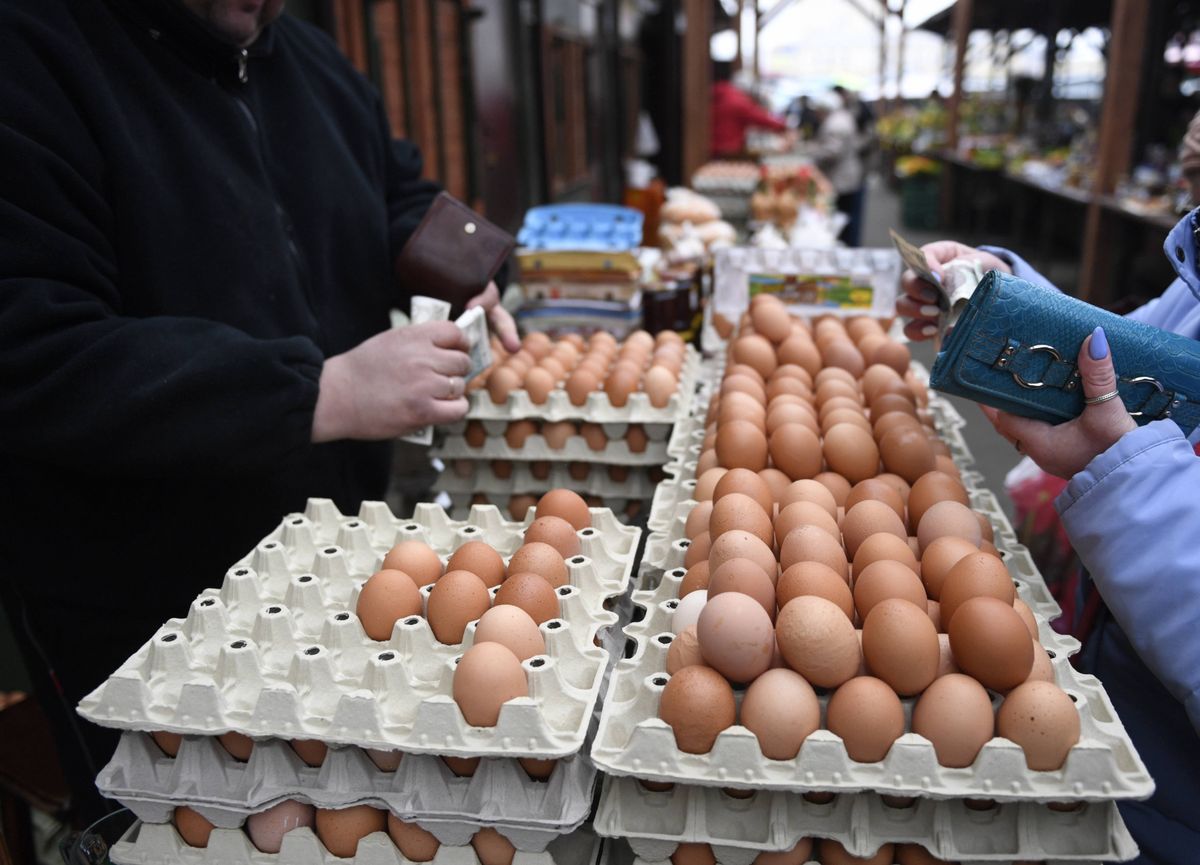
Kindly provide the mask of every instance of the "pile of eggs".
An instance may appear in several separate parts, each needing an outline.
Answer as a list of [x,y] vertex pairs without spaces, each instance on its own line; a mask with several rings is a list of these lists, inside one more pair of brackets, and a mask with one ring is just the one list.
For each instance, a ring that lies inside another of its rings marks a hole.
[[[834,839],[822,839],[802,838],[790,849],[785,851],[760,853],[753,861],[753,865],[803,865],[814,862],[824,865],[936,865],[945,861],[933,857],[922,845],[910,843],[883,843],[874,855],[866,857],[857,857],[850,854],[841,843]],[[716,865],[716,858],[710,845],[702,843],[680,843],[670,858],[672,865]],[[1014,863],[1014,865],[1035,865],[1035,863]]]
[[[738,723],[754,732],[766,759],[794,760],[807,736],[822,726],[841,737],[851,759],[865,763],[882,761],[897,738],[910,730],[930,740],[942,766],[968,767],[995,734],[1021,745],[1031,771],[1059,770],[1080,734],[1080,719],[1071,697],[1058,687],[1033,614],[1023,601],[993,543],[989,521],[971,509],[966,490],[924,411],[925,390],[907,368],[907,352],[870,319],[818,319],[812,326],[791,317],[776,299],[758,296],[731,347],[725,378],[709,409],[707,435],[685,533],[689,539],[667,666],[671,677],[661,695],[659,716],[671,726],[680,750],[707,754],[721,731]],[[823,719],[816,688],[831,693]],[[739,709],[731,683],[747,687]],[[916,701],[907,726],[902,698]]]
[[[285,833],[301,827],[310,827],[327,851],[338,858],[350,858],[356,855],[360,840],[376,832],[385,832],[406,859],[415,862],[431,862],[441,845],[436,837],[415,823],[403,821],[387,811],[368,805],[356,805],[341,809],[324,809],[294,800],[286,800],[270,808],[247,817],[243,829],[256,849],[266,853],[279,853]],[[511,865],[516,852],[514,845],[493,828],[482,828],[472,838],[470,844],[481,865]],[[174,809],[172,822],[184,843],[194,848],[206,848],[215,825],[191,808],[181,806]]]
[[471,382],[470,389],[486,388],[493,404],[504,405],[513,391],[524,390],[534,405],[545,405],[553,391],[563,388],[573,406],[583,407],[593,392],[603,391],[613,407],[624,408],[633,392],[645,392],[651,407],[664,408],[678,388],[686,357],[685,345],[676,332],[664,331],[654,337],[640,329],[620,343],[609,333],[598,331],[585,340],[575,333],[554,341],[544,333],[528,333],[517,352],[508,355],[500,345],[494,348],[497,359],[491,368]]

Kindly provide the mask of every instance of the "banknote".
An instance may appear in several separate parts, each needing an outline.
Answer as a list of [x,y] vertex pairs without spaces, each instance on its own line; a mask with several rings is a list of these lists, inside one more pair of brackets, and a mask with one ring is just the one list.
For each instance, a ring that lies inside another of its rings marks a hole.
[[455,322],[468,339],[471,368],[465,380],[469,381],[492,365],[493,359],[485,310],[478,306],[465,311]]
[[943,276],[939,277],[930,267],[924,252],[891,229],[891,238],[905,265],[924,281],[938,290],[938,305],[941,311],[938,318],[938,341],[955,323],[984,275],[981,262],[969,259],[958,259],[947,264],[943,269]]
[[[410,324],[417,325],[435,321],[448,321],[450,316],[451,304],[442,300],[425,296],[414,295],[411,300],[410,315]],[[400,437],[402,441],[427,446],[432,444],[433,430],[432,426],[426,426]]]

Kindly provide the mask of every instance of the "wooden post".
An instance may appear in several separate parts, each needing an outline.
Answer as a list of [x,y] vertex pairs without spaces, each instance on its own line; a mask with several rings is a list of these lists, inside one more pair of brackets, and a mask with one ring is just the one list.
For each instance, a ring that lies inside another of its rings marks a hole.
[[761,76],[760,39],[760,26],[759,28],[760,14],[758,0],[751,0],[754,9],[753,22],[753,66],[752,70],[754,83],[758,84]]
[[[962,96],[966,52],[973,14],[973,0],[957,0],[953,11],[952,26],[956,46],[953,73],[954,87],[946,106],[946,150],[952,156],[957,153],[959,119]],[[953,163],[945,162],[941,185],[941,220],[944,228],[952,233],[955,228],[954,217],[956,210],[954,173],[960,170]]]
[[1089,205],[1085,228],[1078,296],[1098,302],[1107,301],[1110,248],[1108,227],[1101,199],[1114,193],[1117,182],[1129,169],[1145,48],[1147,18],[1142,0],[1114,0],[1110,43],[1102,103],[1092,201]]
[[897,85],[896,104],[901,104],[902,97],[902,85],[905,69],[905,62],[906,44],[908,32],[904,22],[906,0],[900,0],[898,17],[900,28],[897,50]]
[[887,22],[890,12],[885,1],[884,6],[884,13],[881,18],[879,24],[880,44],[879,67],[879,96],[882,105],[885,99],[885,93],[887,73]]
[[683,7],[687,19],[683,37],[683,179],[685,183],[709,159],[711,147],[710,114],[711,109],[712,69],[710,53],[713,7],[711,0],[684,0]]
[[736,11],[734,19],[734,29],[736,37],[736,52],[733,67],[735,71],[740,71],[743,66],[742,21],[742,16],[744,8],[744,0],[737,0],[736,5]]

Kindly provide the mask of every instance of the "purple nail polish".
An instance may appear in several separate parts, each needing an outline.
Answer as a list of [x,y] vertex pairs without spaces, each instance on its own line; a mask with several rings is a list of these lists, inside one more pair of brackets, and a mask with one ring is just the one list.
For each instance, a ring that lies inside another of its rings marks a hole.
[[1089,355],[1092,360],[1101,360],[1107,357],[1109,353],[1109,348],[1105,332],[1102,327],[1096,327],[1091,336],[1091,340],[1089,346]]

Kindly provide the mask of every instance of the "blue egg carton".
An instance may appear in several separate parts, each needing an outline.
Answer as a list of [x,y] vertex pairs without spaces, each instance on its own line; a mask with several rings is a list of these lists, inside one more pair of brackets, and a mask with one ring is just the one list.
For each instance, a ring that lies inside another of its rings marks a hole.
[[527,211],[523,225],[518,234],[518,242],[522,248],[537,250],[614,251],[635,249],[641,244],[643,232],[643,215],[640,211],[616,205],[592,204],[560,204],[536,207]]

